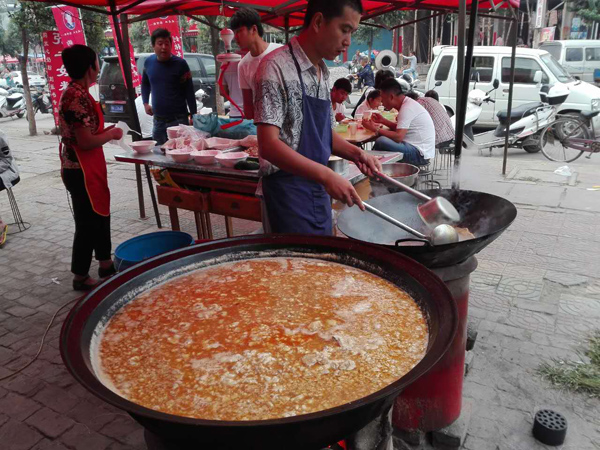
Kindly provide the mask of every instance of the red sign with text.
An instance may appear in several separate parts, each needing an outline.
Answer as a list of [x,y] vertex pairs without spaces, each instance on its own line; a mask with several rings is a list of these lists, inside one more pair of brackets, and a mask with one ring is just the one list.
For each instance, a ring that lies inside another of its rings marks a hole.
[[[129,52],[130,58],[129,63],[131,67],[133,86],[139,96],[139,91],[138,87],[141,86],[141,77],[135,62],[135,57],[134,50],[132,46],[131,41],[127,43],[129,46]],[[117,35],[113,18],[110,14],[109,16],[109,20],[111,27],[119,61],[122,73],[124,84],[127,85],[125,76],[123,70],[123,63],[119,47],[117,40]]]
[[44,52],[44,60],[46,67],[47,76],[55,123],[58,127],[58,111],[59,101],[62,93],[68,86],[70,79],[63,64],[61,54],[64,48],[61,39],[61,34],[57,31],[47,31],[42,33]]
[[52,9],[56,24],[60,33],[61,39],[65,47],[70,47],[76,44],[86,45],[86,41],[82,23],[79,17],[79,11],[76,7],[62,5],[64,6],[55,6]]
[[183,48],[178,16],[172,15],[174,16],[165,16],[154,19],[147,20],[149,32],[151,35],[155,29],[162,28],[167,30],[171,33],[173,45],[172,48],[172,54],[177,56],[183,58]]

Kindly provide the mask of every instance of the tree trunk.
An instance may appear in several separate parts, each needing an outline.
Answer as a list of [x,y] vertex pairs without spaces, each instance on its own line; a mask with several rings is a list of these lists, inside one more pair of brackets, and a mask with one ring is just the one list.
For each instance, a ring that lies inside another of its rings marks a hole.
[[[414,25],[413,44],[413,46],[412,51],[415,52],[415,56],[417,53],[417,45],[418,41],[417,28],[418,22],[415,22]],[[418,10],[415,10],[415,15],[414,20],[417,20],[418,18]]]
[[23,56],[21,59],[21,71],[25,101],[26,99],[27,115],[29,119],[29,132],[31,136],[37,135],[37,130],[33,106],[27,73],[27,68],[29,44],[27,37],[27,32],[25,29],[21,29],[23,48]]
[[369,64],[371,64],[371,57],[373,46],[373,30],[371,26],[369,29],[370,32],[369,37],[369,52],[367,56],[369,59]]
[[210,42],[213,55],[215,58],[216,69],[215,78],[215,94],[216,102],[217,114],[221,115],[225,115],[224,103],[220,93],[220,88],[218,84],[218,81],[220,73],[220,68],[221,64],[216,60],[216,56],[220,53],[219,47],[220,41],[220,36],[219,31],[216,27],[216,16],[204,16],[207,21],[212,25],[209,30],[210,36]]

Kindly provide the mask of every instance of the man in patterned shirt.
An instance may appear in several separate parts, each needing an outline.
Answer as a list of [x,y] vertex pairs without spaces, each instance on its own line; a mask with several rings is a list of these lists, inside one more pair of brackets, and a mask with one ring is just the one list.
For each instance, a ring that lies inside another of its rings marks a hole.
[[332,60],[350,46],[351,35],[358,27],[362,11],[360,0],[309,0],[302,33],[285,47],[266,56],[259,66],[255,80],[255,122],[257,126],[264,199],[272,231],[276,233],[299,233],[332,235],[332,228],[330,196],[350,206],[357,204],[364,209],[359,196],[350,182],[327,167],[327,163],[331,154],[353,161],[365,173],[370,175],[381,167],[377,158],[348,143],[331,130],[335,122],[331,106],[328,70],[323,59]]

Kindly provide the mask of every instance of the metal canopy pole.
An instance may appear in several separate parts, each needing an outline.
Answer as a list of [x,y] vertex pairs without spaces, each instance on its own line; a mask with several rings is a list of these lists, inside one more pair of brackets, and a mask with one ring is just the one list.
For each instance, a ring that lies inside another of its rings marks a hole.
[[514,83],[517,40],[515,13],[509,2],[510,13],[512,13],[515,26],[511,27],[512,51],[511,58],[510,77],[508,101],[507,112],[507,123],[503,158],[502,175],[506,175],[507,161],[508,156],[509,134],[511,119]]
[[[462,65],[463,71],[462,75],[457,71],[458,78],[457,89],[457,115],[455,135],[455,151],[454,168],[452,178],[452,189],[458,189],[460,184],[460,160],[463,142],[463,137],[465,122],[467,97],[469,90],[475,33],[477,26],[477,15],[479,4],[479,0],[472,0],[469,21],[469,31],[467,41],[467,45],[466,58],[464,55],[464,27],[466,12],[466,2],[463,0],[459,4],[464,7],[459,16],[459,34],[458,59],[459,63],[458,68],[461,69],[461,64],[460,57],[463,57]],[[460,46],[462,37],[462,47]]]
[[289,41],[289,15],[287,15],[284,17],[285,35],[285,39],[286,45]]
[[[129,45],[125,45],[125,37],[129,44],[128,31],[127,14],[121,16],[117,15],[115,0],[110,0],[110,11],[113,18],[116,39],[120,50],[122,69],[125,79],[127,87],[129,109],[132,115],[132,124],[134,130],[141,133],[141,128],[135,103],[136,94],[133,85],[131,66],[131,56],[129,52]],[[145,166],[148,183],[158,228],[162,228],[160,217],[148,166]],[[145,215],[143,201],[143,193],[141,190],[141,178],[140,167],[136,164],[136,175],[138,190],[138,198],[140,206],[140,215],[143,219]],[[133,136],[134,141],[139,138]]]

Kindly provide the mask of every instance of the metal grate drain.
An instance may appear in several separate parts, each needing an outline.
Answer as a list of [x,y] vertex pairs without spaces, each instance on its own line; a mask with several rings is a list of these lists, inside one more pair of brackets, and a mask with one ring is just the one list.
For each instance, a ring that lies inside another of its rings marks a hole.
[[538,411],[535,415],[533,430],[534,437],[539,441],[547,445],[556,446],[563,444],[566,436],[567,426],[567,420],[563,415],[553,410],[544,409]]

